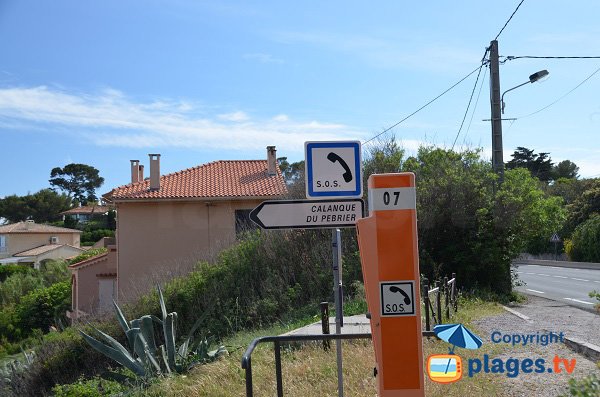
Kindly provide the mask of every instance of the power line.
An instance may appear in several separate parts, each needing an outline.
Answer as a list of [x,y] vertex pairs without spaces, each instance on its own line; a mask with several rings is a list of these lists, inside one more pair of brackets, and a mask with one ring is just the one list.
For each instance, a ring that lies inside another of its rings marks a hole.
[[548,108],[563,99],[574,91],[589,80],[590,79],[596,74],[600,72],[600,68],[598,68],[575,87],[560,97],[546,106],[532,113],[525,115],[526,116],[517,117],[517,119],[520,119],[532,116]]
[[501,58],[505,58],[503,62],[519,59],[600,59],[600,56],[505,56]]
[[[457,140],[463,127],[465,121],[468,114],[475,90],[476,90],[482,68],[483,68],[484,64],[482,63],[481,67],[479,69],[476,80],[471,93],[465,112],[458,131],[454,140],[452,146],[451,150],[453,150]],[[486,53],[487,55],[487,51],[486,49]],[[484,56],[485,58],[485,53]]]
[[496,36],[494,40],[497,40],[498,38],[516,13],[522,4],[523,4],[524,0],[521,0],[517,7],[516,8],[506,22],[502,28]]
[[[452,148],[453,149],[459,136],[469,111],[473,96],[475,90],[477,86],[481,71],[481,68],[480,68],[468,102],[467,107],[460,126],[456,136],[453,143]],[[490,48],[487,46],[481,60],[482,68],[487,62],[486,57],[488,53]],[[473,116],[472,116],[469,125],[469,129],[471,124]],[[481,89],[478,95],[477,102],[478,102]],[[474,115],[474,110],[473,113]]]
[[473,74],[479,70],[484,66],[480,65],[472,71],[437,96],[429,101],[425,104],[410,114],[391,126],[385,129],[381,132],[366,141],[362,143],[365,144],[377,138],[402,123],[428,106],[457,86]]
[[479,100],[486,74],[487,74],[487,69],[485,69],[483,78],[482,79],[479,90],[475,105],[472,112],[469,124],[467,128],[467,130],[465,134],[465,138],[469,131],[474,117],[475,112],[477,108]]

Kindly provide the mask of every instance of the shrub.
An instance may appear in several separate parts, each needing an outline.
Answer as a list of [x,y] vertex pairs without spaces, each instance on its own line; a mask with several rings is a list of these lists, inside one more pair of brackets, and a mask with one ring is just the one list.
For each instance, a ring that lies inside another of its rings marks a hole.
[[70,265],[81,262],[92,257],[105,253],[108,250],[105,248],[96,248],[94,249],[90,249],[84,252],[69,260],[68,263]]
[[55,397],[100,397],[114,395],[127,391],[127,387],[115,380],[107,380],[97,376],[88,380],[81,378],[75,383],[64,385],[58,385],[52,388]]
[[29,267],[15,264],[9,264],[7,265],[0,266],[0,282],[4,282],[7,278],[15,274],[25,274],[33,272],[33,269]]
[[569,380],[569,391],[571,396],[584,397],[594,397],[600,395],[600,379],[594,374],[579,380],[573,379],[573,378]]
[[9,277],[2,283],[0,285],[0,301],[1,307],[5,307],[9,305],[18,304],[25,295],[37,289],[45,287],[44,281],[39,272],[36,271],[25,273],[16,273]]
[[600,214],[593,214],[588,220],[576,227],[571,239],[572,246],[570,250],[570,258],[575,261],[592,262],[600,262]]
[[[10,384],[0,384],[0,396],[19,396],[46,395],[55,384],[69,384],[75,382],[83,374],[93,376],[106,370],[109,365],[109,360],[88,346],[85,342],[73,328],[67,328],[64,332],[47,334],[44,338],[44,342],[36,351],[36,357],[26,372],[12,379]],[[114,330],[116,325],[112,324]]]
[[69,282],[61,282],[46,288],[39,289],[30,293],[21,299],[21,301],[16,308],[16,315],[18,316],[20,325],[22,330],[27,333],[34,329],[40,329],[44,332],[48,332],[51,325],[55,324],[57,318],[70,309],[71,303],[71,287]]

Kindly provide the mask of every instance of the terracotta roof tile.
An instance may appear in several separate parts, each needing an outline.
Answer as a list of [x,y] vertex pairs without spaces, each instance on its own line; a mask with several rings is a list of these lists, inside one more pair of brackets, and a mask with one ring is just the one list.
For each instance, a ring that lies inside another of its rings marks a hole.
[[50,251],[57,249],[61,247],[66,246],[76,249],[82,252],[85,250],[70,245],[62,244],[49,244],[45,245],[24,251],[14,254],[13,256],[19,256],[17,257],[26,256],[37,256]]
[[109,211],[111,207],[105,206],[93,205],[91,206],[84,206],[73,208],[69,210],[60,213],[61,215],[80,214],[103,214]]
[[269,176],[267,172],[267,160],[235,160],[233,161],[217,161],[163,176],[160,179],[160,189],[156,191],[149,191],[150,183],[148,179],[116,188],[103,196],[107,199],[112,200],[182,199],[193,198],[239,198],[262,197],[278,197],[287,193],[285,182],[278,167],[276,175]]
[[33,222],[23,221],[25,222],[21,222],[10,224],[0,226],[0,234],[23,233],[83,233],[79,230],[65,228],[42,224],[38,224]]

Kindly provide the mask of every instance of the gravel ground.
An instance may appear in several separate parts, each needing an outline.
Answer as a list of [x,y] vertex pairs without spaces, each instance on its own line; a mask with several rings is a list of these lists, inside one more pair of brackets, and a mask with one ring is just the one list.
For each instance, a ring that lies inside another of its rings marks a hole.
[[[511,308],[529,317],[531,321],[524,320],[509,312],[494,316],[481,319],[475,322],[478,333],[485,344],[492,343],[491,336],[494,331],[500,332],[504,335],[519,334],[545,334],[547,330],[556,333],[563,332],[565,337],[577,339],[600,346],[600,315],[589,312],[556,302],[528,295],[528,302]],[[568,380],[573,377],[580,378],[596,373],[600,377],[600,369],[597,364],[576,353],[561,343],[550,343],[545,346],[537,344],[518,345],[514,346],[499,342],[498,346],[504,348],[505,353],[491,358],[499,357],[506,360],[512,357],[521,360],[528,358],[534,359],[543,358],[546,363],[546,367],[551,367],[553,359],[557,355],[564,359],[576,359],[576,364],[572,374],[566,373],[564,369],[559,373],[520,373],[514,378],[505,377],[506,381],[506,396],[533,396],[548,397],[564,395],[568,395]]]

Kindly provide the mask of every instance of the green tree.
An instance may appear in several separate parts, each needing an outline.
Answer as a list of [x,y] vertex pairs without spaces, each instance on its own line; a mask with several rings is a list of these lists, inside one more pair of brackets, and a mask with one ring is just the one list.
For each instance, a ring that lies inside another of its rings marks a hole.
[[370,175],[381,173],[392,173],[401,172],[404,159],[405,151],[397,144],[394,134],[378,139],[373,143],[363,149],[364,153],[363,168],[363,192],[367,193],[367,182]]
[[95,192],[104,182],[104,178],[100,177],[97,169],[90,165],[73,163],[65,166],[64,168],[56,167],[51,170],[49,182],[52,186],[66,192],[71,197],[80,203],[95,202],[97,199]]
[[556,181],[561,178],[570,179],[577,179],[579,175],[578,176],[579,167],[574,163],[569,160],[564,160],[553,166],[552,173],[552,179]]
[[517,148],[512,155],[513,159],[506,163],[506,169],[525,168],[531,172],[531,175],[542,181],[547,183],[553,179],[553,164],[549,155],[549,153],[542,152],[536,155],[533,150],[528,149],[524,147],[517,147]]
[[288,198],[300,199],[305,198],[305,164],[304,160],[298,162],[290,163],[287,161],[287,157],[279,157],[277,160],[288,189]]
[[71,204],[71,200],[66,194],[59,194],[49,189],[43,189],[38,192],[24,196],[11,195],[0,200],[0,217],[4,218],[13,223],[28,219],[32,219],[39,223],[43,223],[57,221],[61,219],[60,212],[70,209]]
[[525,251],[535,254],[550,251],[552,247],[549,240],[553,233],[561,229],[566,218],[566,211],[563,206],[563,200],[559,197],[547,197],[536,180],[523,168],[518,168],[506,172],[504,182],[498,195],[499,206],[497,207],[498,213],[499,226],[507,228],[510,235],[513,235],[511,246],[518,253]]
[[592,262],[600,262],[600,214],[596,213],[589,216],[591,217],[576,227],[571,239],[571,249],[569,253],[571,259],[575,261]]
[[569,205],[567,206],[568,214],[567,220],[562,233],[566,236],[570,236],[578,225],[583,223],[594,214],[600,214],[600,179],[596,179],[589,183],[587,189]]

